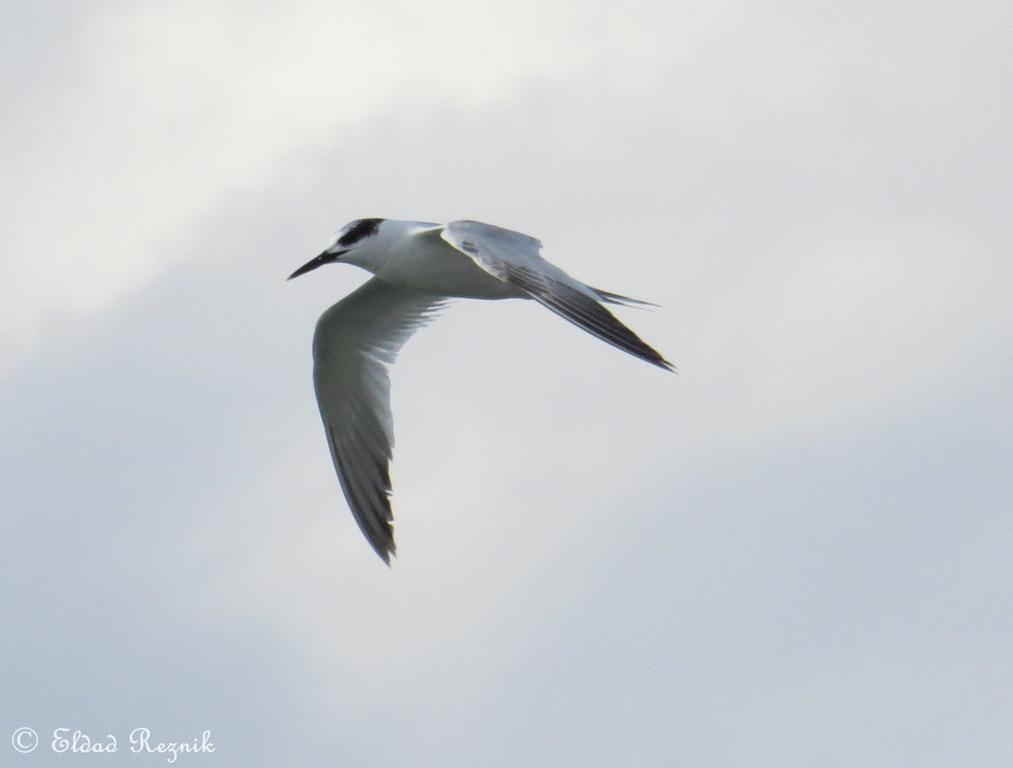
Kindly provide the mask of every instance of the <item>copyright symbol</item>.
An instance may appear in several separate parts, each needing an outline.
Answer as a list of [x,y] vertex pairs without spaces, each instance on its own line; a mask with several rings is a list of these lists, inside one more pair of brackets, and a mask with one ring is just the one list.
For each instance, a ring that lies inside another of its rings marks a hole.
[[35,730],[29,727],[21,727],[14,731],[11,738],[11,743],[13,747],[17,752],[25,754],[30,753],[35,750],[39,742],[39,737]]

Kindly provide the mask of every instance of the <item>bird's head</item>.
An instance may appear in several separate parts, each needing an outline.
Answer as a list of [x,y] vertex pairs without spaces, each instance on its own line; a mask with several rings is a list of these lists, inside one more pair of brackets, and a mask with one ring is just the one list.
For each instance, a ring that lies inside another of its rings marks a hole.
[[296,270],[289,276],[289,280],[304,274],[326,264],[339,261],[357,263],[356,255],[364,250],[365,246],[375,237],[379,230],[383,218],[364,218],[351,221],[339,230],[331,240],[327,248],[319,255]]

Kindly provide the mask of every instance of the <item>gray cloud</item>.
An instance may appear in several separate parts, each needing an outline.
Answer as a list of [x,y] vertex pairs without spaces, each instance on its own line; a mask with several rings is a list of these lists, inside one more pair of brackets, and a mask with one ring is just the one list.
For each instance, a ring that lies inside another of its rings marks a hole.
[[[158,279],[97,314],[60,316],[0,387],[5,632],[2,724],[124,733],[137,724],[179,739],[213,728],[220,750],[206,765],[349,764],[840,764],[1001,764],[1008,761],[1009,620],[1010,382],[1008,175],[999,150],[1011,126],[1002,86],[1010,64],[997,30],[1008,11],[980,6],[982,16],[862,9],[851,14],[787,7],[704,19],[664,63],[645,68],[634,58],[597,59],[560,81],[535,78],[506,103],[465,107],[449,96],[405,116],[393,108],[337,138],[330,151],[298,150],[268,184],[229,195],[151,256],[175,263]],[[626,318],[682,369],[666,377],[598,343],[531,305],[459,303],[407,346],[393,377],[398,442],[394,472],[400,558],[388,572],[360,539],[332,475],[309,386],[309,338],[316,315],[363,277],[338,268],[286,285],[282,279],[347,219],[363,215],[484,218],[540,235],[549,257],[587,281],[665,305]]]

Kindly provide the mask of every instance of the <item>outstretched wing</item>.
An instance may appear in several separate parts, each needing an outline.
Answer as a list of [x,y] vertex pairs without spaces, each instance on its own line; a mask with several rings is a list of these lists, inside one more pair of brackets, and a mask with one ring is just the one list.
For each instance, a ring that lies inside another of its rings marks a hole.
[[444,297],[411,292],[390,285],[377,278],[372,278],[360,288],[324,312],[317,323],[313,344],[315,390],[333,462],[345,496],[358,525],[379,556],[386,562],[395,551],[389,495],[391,488],[389,468],[394,440],[389,394],[388,366],[393,363],[401,347],[417,328],[427,323],[443,305]]
[[537,301],[557,314],[601,339],[645,361],[667,370],[673,370],[672,365],[614,316],[601,302],[618,303],[634,301],[622,296],[591,288],[539,256],[541,243],[536,239],[520,233],[475,221],[463,220],[447,223],[440,232],[441,237],[456,249],[472,258],[478,266],[499,279],[517,286]]

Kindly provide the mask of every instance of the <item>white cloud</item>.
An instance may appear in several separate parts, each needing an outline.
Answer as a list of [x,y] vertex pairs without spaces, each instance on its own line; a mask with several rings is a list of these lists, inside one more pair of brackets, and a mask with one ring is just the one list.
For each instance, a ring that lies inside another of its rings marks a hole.
[[230,192],[260,189],[269,179],[286,176],[287,163],[335,147],[381,110],[391,110],[408,125],[440,104],[463,111],[504,103],[528,83],[545,79],[557,81],[635,41],[625,59],[647,60],[665,56],[657,29],[626,12],[582,9],[577,5],[470,3],[290,3],[282,6],[233,2],[153,2],[97,7],[63,55],[74,55],[77,82],[44,98],[6,106],[16,124],[5,165],[3,240],[8,256],[0,313],[8,356],[24,350],[48,314],[99,309],[179,259],[186,233]]
[[[967,743],[1000,757],[1007,654],[1010,359],[1008,181],[994,155],[1011,117],[991,99],[987,131],[970,85],[1002,81],[974,57],[936,58],[951,21],[919,9],[915,50],[902,11],[664,7],[591,11],[575,6],[350,8],[148,4],[94,15],[82,29],[82,88],[53,98],[67,118],[17,140],[33,151],[15,163],[23,181],[34,162],[38,194],[22,196],[14,232],[48,232],[47,188],[61,219],[51,256],[69,275],[52,295],[42,273],[8,290],[33,323],[62,305],[99,309],[2,381],[5,615],[21,617],[3,655],[34,662],[9,669],[8,716],[45,724],[56,701],[107,729],[143,710],[162,728],[197,718],[228,735],[225,764],[321,763],[544,764],[725,764],[966,763]],[[393,473],[400,559],[387,571],[358,534],[333,475],[311,394],[309,344],[315,316],[364,276],[338,267],[286,285],[282,279],[348,214],[477,216],[528,230],[545,240],[547,256],[593,284],[663,303],[662,309],[622,315],[682,369],[670,377],[599,343],[531,303],[460,303],[409,343],[393,375],[397,448]],[[109,241],[108,264],[58,238]],[[929,65],[950,79],[906,82]],[[956,679],[966,686],[963,701],[940,693]]]

